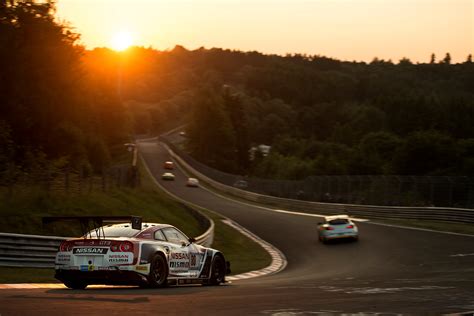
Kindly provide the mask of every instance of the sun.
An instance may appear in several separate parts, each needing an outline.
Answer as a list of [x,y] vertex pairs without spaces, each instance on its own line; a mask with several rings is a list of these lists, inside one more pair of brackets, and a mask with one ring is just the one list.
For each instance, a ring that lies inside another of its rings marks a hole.
[[120,31],[122,32],[117,32],[113,37],[111,43],[112,48],[117,51],[121,51],[125,50],[132,45],[133,41],[133,40],[132,36],[130,32]]

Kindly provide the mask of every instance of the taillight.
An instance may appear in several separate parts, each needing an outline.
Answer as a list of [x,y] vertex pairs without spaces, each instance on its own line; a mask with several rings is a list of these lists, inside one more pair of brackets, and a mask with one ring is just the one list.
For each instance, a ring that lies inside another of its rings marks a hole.
[[70,252],[72,250],[74,242],[70,241],[65,241],[61,242],[59,249],[62,252]]
[[133,252],[133,243],[132,243],[128,241],[116,241],[115,243],[114,241],[110,247],[110,248],[112,252]]
[[324,229],[329,230],[334,230],[334,228],[330,226],[328,226]]
[[119,247],[120,251],[125,252],[132,252],[133,250],[133,244],[132,244],[128,242],[126,243],[121,243]]
[[354,225],[350,225],[346,226],[346,228],[353,229],[354,227]]

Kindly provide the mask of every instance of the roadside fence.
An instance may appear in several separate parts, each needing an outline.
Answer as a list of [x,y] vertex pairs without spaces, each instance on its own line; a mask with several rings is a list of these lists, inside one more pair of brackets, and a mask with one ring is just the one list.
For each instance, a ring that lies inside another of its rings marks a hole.
[[282,198],[297,200],[330,203],[393,206],[436,207],[474,208],[474,177],[420,176],[403,176],[399,175],[387,176],[356,175],[346,176],[311,176],[299,181],[262,179],[226,173],[209,167],[197,161],[178,147],[167,137],[160,136],[160,141],[166,144],[191,167],[209,178],[222,184],[258,194]]
[[114,188],[129,187],[134,187],[138,186],[140,182],[139,175],[136,169],[127,164],[123,164],[104,169],[99,173],[88,172],[83,168],[78,169],[68,168],[47,168],[30,172],[26,172],[19,170],[10,170],[0,178],[0,188],[5,194],[12,195],[17,191],[33,187],[41,188],[47,192],[52,193],[87,194],[96,191],[100,191],[107,192]]
[[[53,268],[56,254],[58,250],[60,243],[68,238],[64,237],[54,236],[28,235],[22,234],[0,233],[0,266],[7,267],[49,268]],[[214,223],[211,219],[204,216],[198,211],[185,206],[190,209],[193,215],[197,217],[206,228],[205,232],[196,238],[196,243],[207,247],[211,247],[214,237]]]

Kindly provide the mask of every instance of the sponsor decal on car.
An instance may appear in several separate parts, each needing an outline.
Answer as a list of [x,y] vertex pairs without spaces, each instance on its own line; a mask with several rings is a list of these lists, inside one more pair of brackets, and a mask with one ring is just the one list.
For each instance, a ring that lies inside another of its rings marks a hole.
[[108,248],[90,247],[85,247],[81,248],[74,248],[73,250],[73,254],[105,254],[108,252]]
[[170,264],[170,268],[179,269],[188,269],[189,267],[189,262],[175,261],[171,261]]
[[87,271],[93,271],[95,267],[93,266],[95,265],[81,265],[80,267],[80,271],[86,272]]
[[171,256],[170,256],[172,260],[188,260],[189,258],[189,254],[187,253],[171,253]]
[[59,263],[69,263],[71,259],[71,256],[68,254],[58,253],[56,258],[56,262]]
[[170,255],[170,259],[169,266],[171,270],[185,270],[189,269],[190,265],[189,258],[189,254],[185,252],[172,252]]
[[149,272],[149,264],[145,265],[137,265],[136,267],[136,271],[147,272]]
[[133,255],[129,253],[121,253],[117,254],[110,254],[107,259],[109,263],[119,263],[117,264],[131,263],[133,260]]

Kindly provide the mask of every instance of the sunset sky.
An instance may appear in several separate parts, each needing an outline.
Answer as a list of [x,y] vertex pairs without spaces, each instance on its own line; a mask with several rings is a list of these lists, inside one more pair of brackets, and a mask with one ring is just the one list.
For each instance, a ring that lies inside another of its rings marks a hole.
[[293,53],[318,54],[345,60],[360,60],[369,61],[376,57],[397,61],[403,57],[419,62],[428,62],[432,52],[440,59],[449,51],[454,62],[463,62],[474,50],[474,0],[57,0],[57,19],[69,21],[82,36],[81,41],[88,48],[111,46],[118,33],[127,35],[129,41],[136,45],[168,50],[178,44],[190,49],[215,47],[280,54]]

